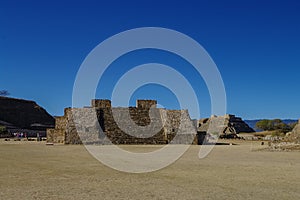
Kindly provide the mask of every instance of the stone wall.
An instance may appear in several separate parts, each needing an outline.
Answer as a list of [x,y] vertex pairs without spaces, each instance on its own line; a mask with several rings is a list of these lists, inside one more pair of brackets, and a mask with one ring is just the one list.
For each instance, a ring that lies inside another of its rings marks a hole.
[[[112,143],[117,144],[164,144],[166,143],[163,137],[163,131],[158,109],[154,109],[152,115],[154,115],[153,119],[150,121],[149,113],[149,109],[142,107],[138,108],[134,107],[128,108],[121,108],[103,109],[97,110],[98,114],[98,118],[102,129],[104,133]],[[148,136],[154,133],[151,137]],[[152,126],[150,126],[151,122]],[[149,127],[147,130],[148,125]]]
[[47,129],[47,140],[48,142],[59,143],[65,143],[65,137],[66,129],[68,125],[68,114],[71,110],[71,108],[65,108],[64,111],[64,116],[55,117],[55,128],[53,129]]
[[157,102],[156,100],[137,100],[137,104],[136,107],[140,109],[150,109],[152,106],[152,108],[156,108]]
[[91,103],[92,107],[97,108],[111,108],[111,101],[106,99],[102,100],[104,99],[92,99]]
[[137,100],[137,107],[121,108],[112,108],[109,100],[91,100],[92,107],[78,108],[65,108],[64,116],[56,118],[56,124],[55,129],[50,129],[47,131],[48,137],[48,142],[60,142],[66,144],[75,144],[88,143],[107,144],[111,143],[116,144],[164,144],[169,143],[175,138],[173,143],[186,144],[194,140],[196,133],[196,128],[195,123],[191,120],[187,110],[169,110],[156,108],[156,100]]
[[167,143],[178,144],[190,144],[192,143],[197,144],[197,137],[196,139],[197,131],[197,124],[192,120],[190,118],[189,114],[187,110],[161,110],[161,115],[162,119],[165,123],[164,124],[164,130],[167,141]]
[[65,132],[64,130],[52,129],[47,129],[47,142],[60,143],[64,143],[65,141]]

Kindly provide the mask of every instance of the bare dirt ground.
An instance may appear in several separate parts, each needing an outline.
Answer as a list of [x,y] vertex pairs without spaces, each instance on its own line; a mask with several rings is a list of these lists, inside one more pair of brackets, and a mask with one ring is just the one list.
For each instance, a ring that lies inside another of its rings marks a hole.
[[[76,145],[61,145],[47,146],[42,142],[24,142],[6,141],[0,140],[0,199],[104,199],[223,199],[273,199],[300,199],[300,152],[279,152],[257,151],[261,147],[259,142],[250,142],[234,141],[237,145],[217,145],[206,158],[200,160],[197,155],[201,146],[192,146],[177,162],[166,168],[155,172],[143,174],[129,174],[116,171],[105,166],[97,161],[85,150],[84,146]],[[124,148],[136,151],[150,149],[154,146],[124,146]]]

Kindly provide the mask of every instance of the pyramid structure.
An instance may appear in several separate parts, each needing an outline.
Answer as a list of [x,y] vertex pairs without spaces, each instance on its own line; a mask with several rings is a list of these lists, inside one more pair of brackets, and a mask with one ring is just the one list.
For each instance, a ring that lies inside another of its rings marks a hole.
[[237,137],[237,134],[242,133],[248,133],[255,132],[252,128],[239,117],[234,116],[236,115],[227,114],[223,116],[216,116],[214,115],[209,118],[200,119],[199,122],[198,128],[198,132],[201,132],[210,134],[214,135],[218,135],[222,138],[233,138]]

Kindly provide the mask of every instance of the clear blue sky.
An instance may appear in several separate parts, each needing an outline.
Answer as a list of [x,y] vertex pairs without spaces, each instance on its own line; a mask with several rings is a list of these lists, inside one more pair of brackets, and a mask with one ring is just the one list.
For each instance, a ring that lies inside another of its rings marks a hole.
[[[263,1],[189,1],[184,1],[116,1],[50,1],[0,1],[0,89],[5,89],[9,91],[12,97],[22,98],[34,100],[46,109],[51,115],[62,115],[64,108],[72,105],[72,90],[76,74],[83,60],[94,47],[107,38],[122,31],[134,28],[152,26],[170,28],[181,32],[193,38],[201,44],[211,56],[217,65],[223,78],[225,84],[227,96],[227,112],[240,116],[246,119],[261,118],[300,118],[300,112],[300,11],[300,1],[281,0]],[[116,61],[116,68],[119,61],[123,66],[133,64],[137,60],[142,62],[157,61],[164,61],[166,56],[173,59],[172,64],[181,63],[174,57],[164,52],[147,52],[143,51]],[[164,98],[158,95],[164,93],[169,97],[173,97],[169,91],[156,85],[142,87],[136,92],[133,98],[158,98],[161,103],[167,107],[176,107],[176,101],[172,100],[168,106],[168,98]],[[202,116],[209,115],[209,97],[201,81],[194,80],[199,90],[203,90]],[[97,98],[106,97],[110,93],[98,91]],[[117,80],[118,75],[111,77],[111,81]]]

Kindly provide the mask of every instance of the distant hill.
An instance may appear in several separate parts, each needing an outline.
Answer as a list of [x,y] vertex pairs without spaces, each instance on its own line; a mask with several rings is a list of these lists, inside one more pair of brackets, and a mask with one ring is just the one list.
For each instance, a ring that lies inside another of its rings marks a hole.
[[[257,132],[262,131],[262,130],[256,128],[255,126],[257,122],[263,120],[261,119],[256,119],[254,120],[244,120],[247,124]],[[289,119],[283,119],[282,121],[287,124],[289,124],[297,122],[299,120]]]
[[0,124],[9,128],[15,128],[35,130],[46,130],[46,128],[53,127],[55,123],[54,118],[43,108],[39,106],[36,102],[22,99],[11,98],[7,97],[0,97]]

